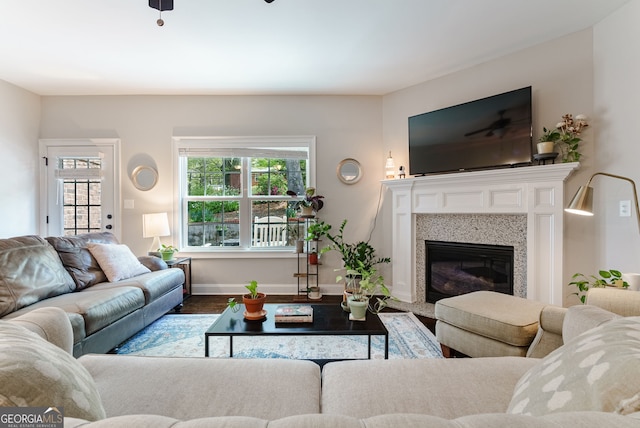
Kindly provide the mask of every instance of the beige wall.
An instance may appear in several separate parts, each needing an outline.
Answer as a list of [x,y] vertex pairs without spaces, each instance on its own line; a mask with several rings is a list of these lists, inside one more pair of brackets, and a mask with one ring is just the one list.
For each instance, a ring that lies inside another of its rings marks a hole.
[[[541,44],[495,60],[412,87],[385,96],[383,106],[383,146],[394,152],[395,161],[408,166],[407,119],[410,116],[532,85],[533,101],[533,130],[534,144],[542,133],[543,126],[553,127],[565,113],[593,115],[592,33],[589,29],[546,43]],[[565,268],[563,276],[568,279],[577,270],[593,264],[594,254],[590,249],[591,236],[581,237],[584,226],[565,221]],[[584,134],[583,156],[580,170],[568,180],[566,198],[570,198],[577,187],[584,182],[593,166],[594,139],[596,124]],[[385,206],[385,231],[390,231],[389,212]],[[567,294],[572,291],[567,286]]]
[[[366,239],[375,214],[383,170],[381,98],[375,96],[109,96],[90,97],[44,97],[41,130],[42,138],[117,137],[121,139],[122,185],[121,200],[134,200],[134,209],[122,209],[122,241],[128,244],[136,254],[144,254],[152,241],[142,238],[141,214],[160,211],[172,213],[174,197],[171,141],[172,135],[315,135],[317,139],[317,189],[325,198],[325,205],[320,215],[337,229],[344,217],[350,220],[348,235],[354,239]],[[224,291],[227,285],[244,283],[256,278],[263,284],[294,284],[295,259],[289,253],[286,259],[199,259],[194,261],[194,281],[203,291]],[[126,175],[132,168],[132,160],[143,154],[151,156],[157,165],[160,177],[158,185],[149,192],[138,191]],[[345,185],[338,180],[335,172],[338,162],[347,157],[358,159],[364,167],[363,179],[355,185]],[[340,267],[336,255],[327,255],[321,273],[321,283],[335,285],[333,268]],[[294,291],[295,287],[289,286],[287,290]],[[381,255],[389,255],[382,249]]]
[[38,181],[39,165],[37,140],[38,140],[40,109],[40,97],[32,93],[4,81],[0,81],[0,153],[0,168],[3,180],[0,190],[0,237],[8,237],[20,235],[37,233],[38,221]]
[[[640,0],[633,0],[594,27],[594,58],[595,116],[598,120],[595,149],[595,164],[598,170],[628,177],[640,184],[640,141],[638,123],[640,111],[640,56]],[[593,185],[597,202],[595,206],[596,216],[592,220],[598,241],[590,250],[598,255],[596,268],[616,268],[624,272],[640,272],[640,235],[635,217],[619,217],[619,200],[632,200],[631,186],[624,181],[601,177],[594,179]]]

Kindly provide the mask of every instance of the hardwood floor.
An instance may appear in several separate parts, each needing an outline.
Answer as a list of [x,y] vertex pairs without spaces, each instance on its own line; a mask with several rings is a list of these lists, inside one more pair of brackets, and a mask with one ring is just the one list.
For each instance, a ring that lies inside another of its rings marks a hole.
[[[189,314],[217,314],[222,313],[227,306],[227,302],[230,297],[238,298],[238,295],[193,295],[184,299],[184,305],[180,313]],[[293,296],[289,295],[270,295],[266,298],[268,303],[293,303]],[[435,334],[435,320],[427,317],[416,315],[417,318],[430,330]],[[343,296],[330,296],[324,295],[321,303],[332,303],[339,304]],[[386,308],[382,312],[399,312],[393,309]]]

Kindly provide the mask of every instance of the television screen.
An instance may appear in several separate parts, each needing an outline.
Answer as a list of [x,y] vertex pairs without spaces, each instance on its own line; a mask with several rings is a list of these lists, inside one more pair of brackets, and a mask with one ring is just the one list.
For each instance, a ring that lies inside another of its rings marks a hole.
[[410,117],[408,121],[409,135],[409,174],[414,175],[493,168],[531,164],[532,154],[532,125],[531,86],[521,89]]

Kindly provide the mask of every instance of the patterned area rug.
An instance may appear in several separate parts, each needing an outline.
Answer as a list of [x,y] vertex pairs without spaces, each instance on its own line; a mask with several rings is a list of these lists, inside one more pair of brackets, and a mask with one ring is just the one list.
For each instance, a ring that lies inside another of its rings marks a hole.
[[[286,358],[307,359],[367,358],[367,336],[271,336],[253,337],[234,337],[234,358]],[[164,316],[131,338],[115,351],[119,354],[154,356],[187,357],[204,357],[204,333],[219,315],[202,315],[172,314]],[[383,313],[379,315],[389,332],[389,359],[442,358],[441,349],[434,336],[412,313]],[[210,353],[212,357],[224,358],[229,356],[229,339],[222,337],[210,337]],[[384,359],[384,341],[382,337],[372,336],[372,359]]]

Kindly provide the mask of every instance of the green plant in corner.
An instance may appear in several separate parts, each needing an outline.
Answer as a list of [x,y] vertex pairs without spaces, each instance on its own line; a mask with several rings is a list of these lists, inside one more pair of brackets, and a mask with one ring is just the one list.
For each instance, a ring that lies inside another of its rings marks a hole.
[[[378,257],[373,246],[367,242],[361,241],[354,243],[347,243],[344,239],[344,230],[347,223],[345,218],[336,235],[326,234],[331,244],[321,251],[336,250],[341,254],[344,265],[345,273],[344,278],[341,274],[336,277],[336,283],[344,279],[347,283],[347,288],[351,291],[353,300],[360,301],[369,301],[369,310],[376,314],[385,307],[390,299],[395,299],[386,285],[383,277],[378,271],[376,266],[383,263],[390,263],[391,259],[387,257]],[[374,296],[376,296],[375,303],[371,303]]]
[[584,305],[586,298],[586,294],[590,288],[602,288],[608,286],[613,286],[621,288],[625,288],[630,287],[628,283],[622,279],[622,274],[619,270],[611,269],[609,270],[599,270],[598,275],[600,276],[590,275],[588,276],[581,273],[577,273],[572,276],[573,281],[569,283],[569,285],[578,287],[578,292],[572,294],[578,296]]

